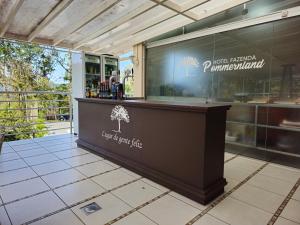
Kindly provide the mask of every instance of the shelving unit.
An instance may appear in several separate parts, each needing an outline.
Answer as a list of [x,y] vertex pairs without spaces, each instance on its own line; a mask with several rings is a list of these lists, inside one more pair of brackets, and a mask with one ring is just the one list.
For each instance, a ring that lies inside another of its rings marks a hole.
[[[227,121],[227,135],[226,145],[234,145],[247,148],[254,148],[258,150],[263,150],[282,154],[295,156],[300,158],[300,145],[299,141],[300,137],[300,126],[296,123],[300,121],[300,107],[297,105],[266,104],[229,103],[233,106],[228,112]],[[281,126],[284,121],[289,121],[296,124],[298,126]],[[232,141],[234,136],[237,141]]]

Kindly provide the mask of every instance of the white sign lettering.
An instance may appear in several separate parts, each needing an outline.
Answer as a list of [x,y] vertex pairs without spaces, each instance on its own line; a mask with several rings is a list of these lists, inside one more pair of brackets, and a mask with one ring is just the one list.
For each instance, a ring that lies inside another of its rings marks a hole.
[[117,120],[118,122],[118,130],[112,130],[112,132],[108,132],[104,130],[102,130],[101,136],[107,141],[112,141],[120,145],[126,145],[130,148],[141,149],[143,148],[143,144],[141,140],[137,138],[133,137],[134,138],[129,138],[124,136],[120,136],[121,130],[121,121],[128,123],[130,122],[130,118],[128,112],[123,106],[119,105],[118,105],[113,108],[111,115],[110,116],[110,117],[112,121]]
[[219,72],[225,71],[246,70],[261,69],[263,68],[265,64],[265,60],[263,59],[257,60],[255,55],[250,55],[248,56],[243,56],[228,58],[217,59],[212,61],[210,60],[203,62],[203,71],[206,72]]

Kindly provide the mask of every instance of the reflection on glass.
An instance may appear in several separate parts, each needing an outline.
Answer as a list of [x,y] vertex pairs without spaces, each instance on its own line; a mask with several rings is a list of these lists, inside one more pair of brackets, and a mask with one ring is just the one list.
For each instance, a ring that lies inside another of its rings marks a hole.
[[167,99],[198,102],[202,102],[208,100],[214,102],[228,102],[232,104],[232,108],[228,111],[226,139],[227,143],[237,143],[284,153],[291,153],[300,155],[300,147],[297,141],[300,137],[300,107],[296,104],[300,104],[300,47],[299,43],[300,37],[300,18],[296,17],[273,22],[221,33],[168,45],[147,49],[146,72],[146,94],[149,99]]

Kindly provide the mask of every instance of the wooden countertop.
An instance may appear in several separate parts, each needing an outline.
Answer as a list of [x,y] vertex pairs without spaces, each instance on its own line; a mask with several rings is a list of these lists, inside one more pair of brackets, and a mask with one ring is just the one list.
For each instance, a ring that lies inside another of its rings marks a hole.
[[168,101],[136,100],[110,100],[106,99],[88,98],[77,98],[75,99],[79,102],[91,103],[102,104],[109,104],[114,105],[119,104],[132,107],[147,108],[152,108],[170,110],[180,111],[197,112],[204,112],[213,111],[224,110],[228,110],[231,106],[230,104],[226,104],[210,103],[206,104],[202,103],[194,103],[174,102]]

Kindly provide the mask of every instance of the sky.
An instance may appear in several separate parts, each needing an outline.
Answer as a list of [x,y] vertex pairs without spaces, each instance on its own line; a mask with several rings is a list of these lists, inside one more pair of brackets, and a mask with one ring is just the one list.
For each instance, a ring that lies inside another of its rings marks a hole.
[[[64,78],[65,72],[64,68],[58,64],[57,64],[54,71],[49,75],[50,80],[55,83],[58,84],[66,83],[66,81],[62,78]],[[61,51],[60,52],[59,51],[60,57],[64,57],[69,53]]]

